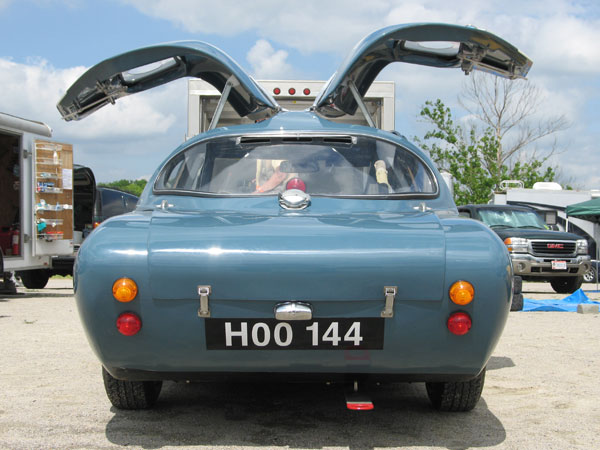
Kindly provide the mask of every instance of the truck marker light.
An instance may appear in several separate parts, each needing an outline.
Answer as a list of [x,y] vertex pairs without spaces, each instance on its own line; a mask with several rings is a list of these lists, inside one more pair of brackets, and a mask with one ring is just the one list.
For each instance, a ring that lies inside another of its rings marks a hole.
[[470,330],[472,323],[471,319],[468,314],[461,312],[457,312],[452,314],[449,318],[447,322],[447,326],[450,332],[456,335],[464,335]]
[[117,330],[122,334],[126,336],[132,336],[138,333],[142,326],[140,318],[136,315],[132,313],[122,313],[118,318],[116,322]]
[[306,95],[310,95],[311,92],[309,88],[305,88],[303,91],[303,94]]
[[138,290],[136,283],[131,279],[124,277],[115,281],[112,288],[112,292],[114,297],[117,301],[124,302],[130,302],[136,297]]
[[277,87],[273,89],[273,93],[276,95],[279,95],[281,93],[281,89]]
[[290,87],[288,91],[289,95],[295,95],[296,91],[295,88],[292,87],[291,89]]
[[452,301],[456,304],[461,305],[466,305],[472,302],[474,298],[474,288],[470,283],[465,281],[459,280],[452,285],[449,291],[449,296]]

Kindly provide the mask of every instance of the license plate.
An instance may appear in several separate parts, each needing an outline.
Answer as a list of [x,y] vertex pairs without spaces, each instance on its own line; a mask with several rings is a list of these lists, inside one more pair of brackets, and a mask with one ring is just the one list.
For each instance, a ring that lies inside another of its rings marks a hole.
[[274,319],[205,319],[205,333],[207,350],[304,350],[308,349],[321,350],[382,349],[384,337],[384,318],[359,318],[355,319],[341,318],[317,319],[305,321],[291,321],[287,322]]
[[566,261],[552,261],[552,270],[565,270],[567,269],[567,265]]

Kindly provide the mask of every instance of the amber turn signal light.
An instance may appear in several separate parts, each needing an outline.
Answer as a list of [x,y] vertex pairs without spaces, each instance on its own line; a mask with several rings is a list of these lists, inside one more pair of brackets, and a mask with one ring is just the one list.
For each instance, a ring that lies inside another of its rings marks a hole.
[[117,280],[113,285],[112,289],[113,295],[115,299],[121,302],[130,302],[136,297],[138,290],[136,283],[132,280],[124,277]]
[[449,291],[449,295],[451,300],[456,304],[461,305],[466,305],[473,301],[474,297],[474,289],[472,285],[468,282],[460,280],[454,283],[451,287]]

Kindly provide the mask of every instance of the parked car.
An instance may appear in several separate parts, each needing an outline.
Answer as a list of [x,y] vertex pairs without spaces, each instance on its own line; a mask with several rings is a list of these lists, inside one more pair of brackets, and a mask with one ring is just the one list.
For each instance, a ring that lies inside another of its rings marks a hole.
[[39,269],[20,271],[16,273],[26,288],[33,289],[43,289],[47,284],[50,277],[54,275],[59,275],[63,276],[72,275],[76,254],[83,239],[104,220],[113,216],[127,213],[135,209],[138,197],[129,193],[106,187],[97,187],[94,174],[90,168],[79,165],[74,165],[73,178],[74,195],[73,202],[73,217],[74,235],[79,237],[79,243],[74,243],[75,255],[52,256],[52,267],[48,269]]
[[510,253],[515,274],[526,280],[541,281],[548,281],[557,293],[571,293],[580,288],[585,274],[591,269],[590,257],[588,253],[588,241],[575,234],[551,230],[535,210],[524,206],[479,204],[458,206],[459,213],[464,216],[482,221],[496,232],[506,245]]
[[[470,27],[437,24],[395,25],[375,32],[360,42],[324,88],[309,111],[285,111],[225,53],[204,42],[168,43],[131,51],[95,65],[70,87],[57,106],[66,120],[78,120],[116,99],[185,76],[202,77],[222,92],[221,104],[228,100],[239,114],[255,120],[255,124],[214,128],[187,141],[168,156],[146,186],[134,213],[106,219],[80,248],[75,270],[75,299],[90,342],[100,360],[107,394],[114,407],[126,409],[148,408],[156,402],[163,380],[322,380],[348,382],[360,393],[366,381],[424,381],[433,407],[448,411],[468,411],[476,405],[483,388],[486,364],[504,328],[511,302],[513,274],[508,251],[496,234],[480,222],[461,219],[444,180],[427,155],[398,133],[328,121],[327,117],[354,113],[363,106],[362,96],[385,65],[398,61],[437,67],[486,70],[512,79],[525,76],[532,62],[511,45],[491,33]],[[371,402],[347,400],[350,409],[372,408]],[[219,106],[212,123],[218,123]]]

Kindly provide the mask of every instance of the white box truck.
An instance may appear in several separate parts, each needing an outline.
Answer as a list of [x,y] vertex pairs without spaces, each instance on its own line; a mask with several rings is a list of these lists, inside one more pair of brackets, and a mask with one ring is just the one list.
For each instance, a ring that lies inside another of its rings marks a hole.
[[[188,84],[188,120],[187,139],[208,130],[218,105],[221,94],[211,84],[199,79],[189,79]],[[287,80],[258,80],[258,82],[267,92],[271,94],[284,109],[291,110],[304,110],[311,107],[317,95],[326,83],[325,81]],[[377,81],[372,84],[365,97],[364,103],[376,127],[388,131],[393,131],[395,118],[394,101],[395,97],[394,82],[386,81]],[[249,119],[240,117],[227,102],[215,126],[227,126],[251,123]],[[370,124],[364,115],[359,112],[352,116],[345,115],[341,117],[330,120],[352,124],[366,125]]]
[[57,255],[72,255],[74,246],[73,223],[73,150],[72,145],[51,141],[52,131],[49,126],[43,123],[18,117],[4,113],[0,113],[0,190],[0,277],[1,289],[12,291],[15,287],[10,278],[12,272],[18,272],[30,286],[45,285],[50,274],[51,257]]

